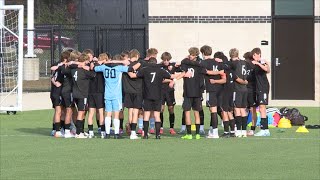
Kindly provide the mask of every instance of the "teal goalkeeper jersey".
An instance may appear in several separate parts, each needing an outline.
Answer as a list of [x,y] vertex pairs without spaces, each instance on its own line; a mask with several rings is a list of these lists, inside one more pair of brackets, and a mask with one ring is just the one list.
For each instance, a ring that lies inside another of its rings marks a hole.
[[122,99],[122,73],[124,72],[128,72],[128,66],[126,66],[120,65],[111,67],[111,66],[102,65],[100,66],[95,66],[95,69],[94,67],[95,72],[102,72],[105,80],[105,87],[104,98],[105,100]]

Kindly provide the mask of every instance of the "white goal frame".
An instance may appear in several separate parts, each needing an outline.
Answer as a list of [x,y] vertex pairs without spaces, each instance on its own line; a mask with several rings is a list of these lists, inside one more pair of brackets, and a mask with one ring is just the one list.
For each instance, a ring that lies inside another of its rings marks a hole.
[[[24,18],[24,6],[22,5],[5,5],[1,7],[0,8],[0,19],[0,28],[1,28],[5,29],[18,38],[18,75],[17,86],[12,89],[2,100],[1,98],[0,107],[0,111],[22,111],[22,98],[23,84],[22,86],[23,80],[23,40],[24,32],[23,34]],[[4,19],[4,11],[2,10],[17,10],[18,12],[18,32],[19,32],[18,36],[5,26],[5,24],[2,24],[1,20]],[[17,89],[17,93],[16,104],[12,104],[12,106],[3,106],[2,104],[9,95],[13,94]]]

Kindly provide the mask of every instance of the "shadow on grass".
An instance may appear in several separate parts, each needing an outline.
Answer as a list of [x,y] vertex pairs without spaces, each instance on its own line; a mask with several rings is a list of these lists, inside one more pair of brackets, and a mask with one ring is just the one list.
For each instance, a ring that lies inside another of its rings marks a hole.
[[49,128],[20,128],[18,129],[14,129],[17,131],[22,133],[26,133],[36,135],[46,136],[50,136],[51,130],[53,129]]

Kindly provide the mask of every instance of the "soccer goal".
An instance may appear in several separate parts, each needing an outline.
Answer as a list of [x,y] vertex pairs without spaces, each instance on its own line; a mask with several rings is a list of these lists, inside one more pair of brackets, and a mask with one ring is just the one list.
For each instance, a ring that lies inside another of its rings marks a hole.
[[23,5],[6,5],[1,7],[0,8],[0,72],[0,111],[14,112],[22,110],[22,91],[23,51],[23,17],[24,9]]

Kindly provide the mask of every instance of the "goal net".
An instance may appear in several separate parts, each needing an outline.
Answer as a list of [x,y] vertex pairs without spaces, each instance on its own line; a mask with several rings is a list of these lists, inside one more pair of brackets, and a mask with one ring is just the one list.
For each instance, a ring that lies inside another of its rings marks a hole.
[[0,111],[22,111],[22,81],[23,59],[23,12],[23,5],[9,5],[0,7]]

